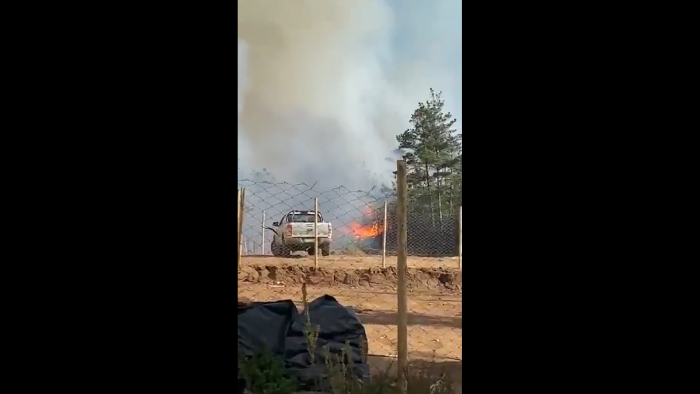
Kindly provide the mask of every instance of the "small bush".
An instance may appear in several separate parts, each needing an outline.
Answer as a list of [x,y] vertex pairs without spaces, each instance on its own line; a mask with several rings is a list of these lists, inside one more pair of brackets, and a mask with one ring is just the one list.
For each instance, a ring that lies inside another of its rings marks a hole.
[[268,353],[262,353],[251,358],[239,358],[239,371],[240,377],[244,378],[250,390],[256,394],[287,394],[292,393],[298,389],[298,384],[286,376],[283,362],[277,358]]

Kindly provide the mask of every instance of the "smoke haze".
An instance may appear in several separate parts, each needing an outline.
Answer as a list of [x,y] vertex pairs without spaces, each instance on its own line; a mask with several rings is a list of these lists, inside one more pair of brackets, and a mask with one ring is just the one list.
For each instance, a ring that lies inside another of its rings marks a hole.
[[458,120],[457,126],[461,131],[461,2],[421,0],[403,1],[375,0],[238,0],[239,103],[238,114],[239,178],[265,167],[278,181],[318,183],[331,187],[343,185],[351,189],[367,189],[381,182],[389,182],[395,169],[397,143],[395,137],[407,128],[409,119],[418,102],[429,99],[429,88],[444,92],[447,108]]

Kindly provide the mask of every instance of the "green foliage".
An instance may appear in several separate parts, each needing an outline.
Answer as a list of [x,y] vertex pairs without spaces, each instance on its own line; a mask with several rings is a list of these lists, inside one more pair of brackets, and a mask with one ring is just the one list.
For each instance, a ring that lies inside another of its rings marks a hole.
[[445,102],[440,93],[430,89],[430,100],[421,103],[411,116],[410,123],[412,127],[396,137],[408,170],[407,179],[409,186],[409,195],[412,211],[425,213],[429,215],[433,223],[442,223],[443,218],[453,216],[455,207],[461,199],[462,179],[462,135],[457,133],[453,127],[456,121],[451,113],[443,111]]
[[268,353],[262,353],[251,358],[243,358],[239,359],[239,368],[241,375],[245,378],[250,390],[256,394],[286,394],[291,393],[297,390],[298,386],[296,382],[288,378],[285,374],[283,362],[277,358]]
[[308,295],[306,287],[306,283],[302,283],[302,298],[304,306],[304,311],[305,321],[304,328],[303,332],[307,341],[307,351],[309,354],[311,363],[314,364],[315,362],[316,346],[320,332],[320,326],[315,326],[317,327],[312,326],[311,319],[308,306]]

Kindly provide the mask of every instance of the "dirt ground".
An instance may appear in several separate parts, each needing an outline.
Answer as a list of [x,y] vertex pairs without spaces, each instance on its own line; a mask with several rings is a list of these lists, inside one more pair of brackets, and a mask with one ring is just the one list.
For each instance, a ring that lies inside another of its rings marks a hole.
[[[313,257],[288,258],[243,256],[241,269],[238,275],[239,301],[271,301],[291,299],[299,309],[303,309],[301,284],[306,282],[309,301],[325,294],[333,296],[343,305],[353,307],[366,329],[369,345],[370,363],[373,367],[384,369],[396,358],[397,334],[397,274],[395,257],[387,257],[386,268],[381,268],[381,257],[372,256],[360,257],[333,255],[319,258],[319,269],[314,268]],[[462,277],[456,259],[419,258],[409,257],[407,274],[409,358],[417,362],[432,360],[448,369],[461,388],[462,336]]]
[[[318,256],[319,267],[345,267],[360,268],[381,267],[381,256],[376,255],[366,256],[338,255]],[[242,256],[242,265],[286,265],[291,264],[307,266],[314,266],[314,256],[307,256],[305,253],[301,255],[294,255],[290,258],[276,257],[269,255],[247,255]],[[455,269],[459,268],[458,257],[442,257],[438,258],[420,257],[408,256],[407,261],[408,267],[425,268],[438,268],[438,267]],[[396,266],[397,262],[397,256],[386,256],[386,266]]]

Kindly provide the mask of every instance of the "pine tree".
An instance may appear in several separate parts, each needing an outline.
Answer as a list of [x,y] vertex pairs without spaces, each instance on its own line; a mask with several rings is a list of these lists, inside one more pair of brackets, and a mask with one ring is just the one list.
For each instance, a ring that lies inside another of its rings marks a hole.
[[462,159],[461,134],[457,134],[453,127],[456,121],[450,113],[444,111],[444,101],[441,97],[442,93],[430,89],[430,99],[425,102],[421,102],[410,118],[411,127],[396,137],[408,169],[407,180],[410,188],[409,196],[412,212],[426,212],[433,226],[442,226],[444,218],[453,216],[455,207],[461,199],[462,175],[461,163]]

